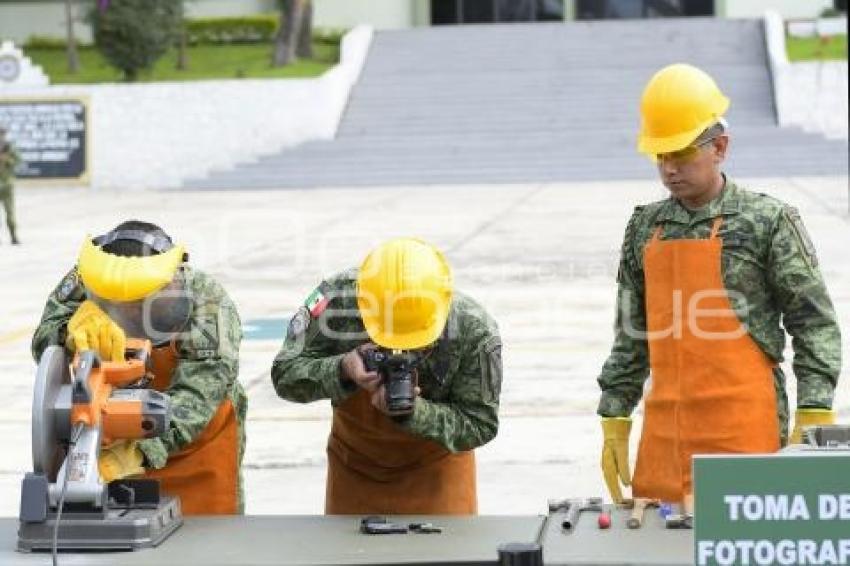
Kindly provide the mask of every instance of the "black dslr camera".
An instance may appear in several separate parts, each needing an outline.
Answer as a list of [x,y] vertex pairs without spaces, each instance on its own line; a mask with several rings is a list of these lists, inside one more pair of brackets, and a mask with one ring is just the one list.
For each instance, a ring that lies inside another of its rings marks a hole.
[[394,351],[378,348],[380,349],[366,349],[360,350],[360,354],[363,359],[366,370],[377,372],[381,377],[385,387],[387,408],[393,416],[404,416],[413,412],[416,385],[415,370],[421,359],[417,353],[408,351]]

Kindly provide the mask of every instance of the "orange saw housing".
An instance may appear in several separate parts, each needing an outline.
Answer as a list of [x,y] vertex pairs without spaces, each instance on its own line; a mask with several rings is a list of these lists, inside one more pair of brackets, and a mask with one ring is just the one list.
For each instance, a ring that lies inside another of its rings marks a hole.
[[102,427],[102,444],[106,445],[120,439],[135,439],[153,436],[156,432],[154,422],[146,417],[145,402],[131,395],[123,396],[116,390],[137,382],[149,375],[151,346],[148,340],[128,339],[125,360],[117,362],[100,361],[93,352],[76,353],[73,362],[75,373],[74,385],[72,393],[71,425],[82,423],[90,427]]

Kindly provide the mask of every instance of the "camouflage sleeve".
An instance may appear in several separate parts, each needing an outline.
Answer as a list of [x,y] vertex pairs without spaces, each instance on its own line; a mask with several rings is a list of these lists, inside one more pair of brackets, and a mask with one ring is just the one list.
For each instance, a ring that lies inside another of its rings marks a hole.
[[219,285],[204,275],[202,295],[196,298],[192,318],[185,334],[178,342],[179,361],[172,375],[171,386],[165,391],[171,400],[172,416],[169,428],[162,436],[141,441],[139,446],[145,456],[147,466],[157,469],[165,466],[169,455],[177,453],[200,435],[237,382],[239,349],[242,336],[240,320],[235,306]]
[[643,385],[649,374],[649,357],[646,336],[646,317],[644,299],[644,280],[642,259],[639,249],[643,242],[636,239],[640,237],[641,213],[643,207],[637,207],[627,226],[622,247],[618,275],[617,308],[614,331],[615,335],[613,347],[601,370],[598,383],[602,392],[597,412],[602,417],[624,417],[630,415],[642,396]]
[[834,309],[819,269],[814,247],[796,209],[786,206],[779,217],[772,237],[768,260],[768,280],[783,316],[783,324],[791,336],[794,353],[793,367],[798,383],[798,408],[831,408],[834,392],[841,367],[841,339]]
[[354,346],[339,339],[336,333],[347,331],[338,324],[353,326],[353,321],[360,319],[356,307],[337,287],[324,281],[316,290],[328,296],[328,305],[314,317],[304,304],[291,318],[283,344],[273,363],[271,371],[271,379],[277,393],[281,398],[298,403],[305,403],[328,398],[336,405],[347,398],[357,390],[356,384],[341,380],[340,367],[341,358]]
[[32,338],[31,349],[34,360],[38,362],[44,350],[51,345],[65,345],[68,321],[79,306],[85,299],[85,292],[76,269],[72,268],[63,278],[59,284],[51,293],[48,298],[39,323]]
[[458,374],[454,376],[449,397],[444,401],[431,401],[420,396],[416,398],[412,417],[403,424],[410,432],[436,442],[453,452],[470,450],[485,444],[496,436],[499,425],[498,412],[502,378],[501,339],[494,322],[471,341],[461,357]]

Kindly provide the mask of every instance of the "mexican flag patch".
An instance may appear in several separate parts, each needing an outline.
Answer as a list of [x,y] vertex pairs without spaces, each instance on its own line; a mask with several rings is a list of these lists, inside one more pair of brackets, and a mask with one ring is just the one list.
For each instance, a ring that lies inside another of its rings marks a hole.
[[312,318],[318,318],[326,308],[329,302],[329,300],[322,291],[322,286],[319,286],[310,294],[305,302],[305,304]]

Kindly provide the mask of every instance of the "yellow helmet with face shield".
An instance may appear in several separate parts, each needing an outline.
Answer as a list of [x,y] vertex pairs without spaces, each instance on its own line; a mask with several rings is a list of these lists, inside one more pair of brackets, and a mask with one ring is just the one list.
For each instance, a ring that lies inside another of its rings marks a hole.
[[188,258],[183,245],[174,245],[168,235],[155,225],[134,221],[124,223],[111,232],[93,239],[87,237],[82,244],[77,267],[88,297],[93,302],[130,337],[150,339],[155,345],[167,342],[185,327],[191,313],[192,302],[180,267]]

